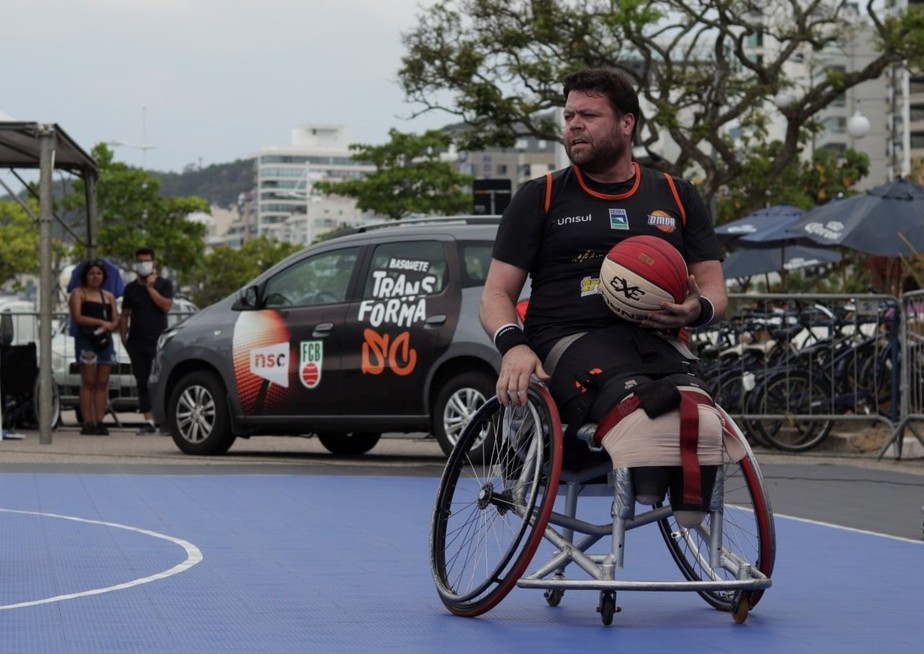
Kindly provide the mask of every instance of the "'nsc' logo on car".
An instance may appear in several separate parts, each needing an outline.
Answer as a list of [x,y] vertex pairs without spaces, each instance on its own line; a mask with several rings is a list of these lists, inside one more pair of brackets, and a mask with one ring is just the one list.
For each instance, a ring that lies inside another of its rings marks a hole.
[[284,388],[288,388],[288,377],[289,345],[287,341],[254,349],[250,351],[250,372],[255,375]]

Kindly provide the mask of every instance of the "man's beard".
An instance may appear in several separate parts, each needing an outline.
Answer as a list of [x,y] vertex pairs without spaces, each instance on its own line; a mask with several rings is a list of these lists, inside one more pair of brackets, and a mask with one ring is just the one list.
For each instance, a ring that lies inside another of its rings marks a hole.
[[570,147],[566,147],[566,153],[572,164],[579,166],[581,170],[591,174],[607,172],[625,156],[626,146],[612,137],[603,142],[586,148],[575,158],[572,154]]

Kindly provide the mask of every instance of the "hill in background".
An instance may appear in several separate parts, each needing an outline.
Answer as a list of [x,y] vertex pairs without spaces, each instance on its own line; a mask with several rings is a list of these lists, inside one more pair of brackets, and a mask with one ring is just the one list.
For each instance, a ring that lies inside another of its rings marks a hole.
[[255,165],[253,159],[240,159],[228,164],[214,164],[204,168],[189,167],[180,173],[163,173],[156,171],[150,171],[152,175],[160,180],[162,195],[170,197],[181,197],[196,196],[207,200],[210,205],[225,208],[233,207],[237,204],[238,196],[242,193],[255,190],[256,184]]

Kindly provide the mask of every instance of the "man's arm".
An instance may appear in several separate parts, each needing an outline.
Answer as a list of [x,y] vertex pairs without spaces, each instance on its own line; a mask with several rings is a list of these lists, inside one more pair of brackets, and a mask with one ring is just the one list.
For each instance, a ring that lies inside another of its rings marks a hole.
[[[500,373],[496,388],[498,399],[505,406],[510,403],[526,404],[526,392],[530,377],[534,373],[544,380],[550,379],[543,369],[539,358],[525,341],[518,323],[516,304],[528,274],[525,270],[493,258],[482,294],[480,309],[481,322],[489,337],[493,338],[503,355]],[[516,344],[506,349],[505,343],[511,343],[511,337]]]
[[120,336],[123,344],[127,343],[130,321],[131,311],[130,307],[126,307],[123,296],[123,305],[120,320]]
[[720,262],[716,260],[709,260],[689,264],[689,270],[694,276],[702,296],[706,298],[712,303],[714,310],[714,316],[711,322],[716,322],[723,317],[728,306],[728,300],[726,283]]
[[492,259],[482,294],[480,306],[480,317],[482,325],[491,338],[502,325],[519,322],[516,310],[516,304],[526,279],[527,274],[524,270],[496,259]]
[[155,304],[163,313],[168,313],[173,303],[173,298],[164,296],[156,289],[155,285],[158,278],[153,274],[148,276],[145,286],[152,300]]

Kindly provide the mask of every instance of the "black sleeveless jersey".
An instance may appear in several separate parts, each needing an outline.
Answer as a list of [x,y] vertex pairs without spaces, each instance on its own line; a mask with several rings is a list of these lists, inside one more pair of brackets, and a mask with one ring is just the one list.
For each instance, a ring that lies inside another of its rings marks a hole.
[[623,184],[600,184],[588,179],[574,166],[526,183],[513,197],[501,220],[493,253],[495,258],[528,271],[531,279],[531,294],[524,328],[534,348],[543,356],[555,341],[576,331],[588,331],[622,322],[606,305],[598,289],[600,264],[615,243],[630,236],[647,234],[665,238],[681,252],[688,263],[721,259],[721,252],[703,201],[692,185],[635,163],[635,177]]

